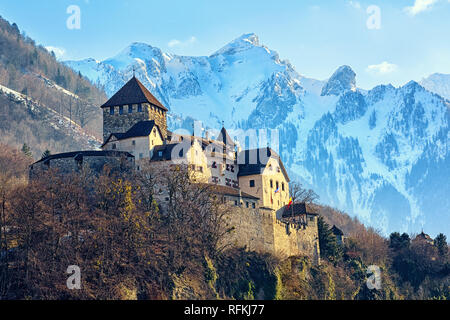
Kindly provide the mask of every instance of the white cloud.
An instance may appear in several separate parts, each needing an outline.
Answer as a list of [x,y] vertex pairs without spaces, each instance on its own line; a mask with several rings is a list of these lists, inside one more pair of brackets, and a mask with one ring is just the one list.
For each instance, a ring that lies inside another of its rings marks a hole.
[[51,46],[46,46],[45,49],[49,52],[51,53],[53,51],[57,59],[59,59],[63,57],[66,51],[64,48],[62,48]]
[[369,65],[366,70],[367,72],[380,74],[381,75],[387,74],[396,71],[398,68],[398,66],[394,64],[389,63],[385,61],[381,63],[376,65]]
[[185,47],[190,45],[196,42],[197,41],[196,37],[192,36],[190,38],[184,41],[181,41],[177,39],[173,39],[167,43],[168,47]]
[[350,1],[352,0],[348,1],[348,4],[354,8],[357,9],[361,9],[361,4],[357,1]]
[[431,7],[439,0],[415,0],[414,4],[413,6],[405,7],[404,10],[409,14],[412,16],[414,16],[421,12],[431,9]]

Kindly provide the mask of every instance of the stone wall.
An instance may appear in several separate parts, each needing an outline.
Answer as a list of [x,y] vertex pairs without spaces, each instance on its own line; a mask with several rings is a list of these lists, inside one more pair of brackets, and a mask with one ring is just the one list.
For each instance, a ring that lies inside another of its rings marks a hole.
[[138,104],[132,104],[132,113],[129,114],[128,105],[123,105],[123,114],[119,113],[119,106],[114,106],[114,114],[110,115],[110,107],[103,108],[103,138],[105,142],[111,133],[124,133],[130,129],[135,124],[141,121],[154,120],[156,124],[160,128],[163,139],[167,136],[167,131],[166,112],[159,108],[148,103],[142,103],[142,112],[138,112]]
[[235,246],[244,246],[248,250],[260,252],[268,252],[283,258],[290,256],[303,255],[310,257],[314,264],[320,264],[320,252],[318,240],[318,236],[317,221],[311,222],[305,227],[295,224],[287,223],[276,218],[276,214],[274,210],[265,208],[251,209],[235,207],[227,219],[228,227],[234,227],[234,229],[227,237],[224,241]]
[[46,161],[37,162],[30,166],[30,178],[39,177],[39,175],[44,174],[50,169],[62,174],[81,171],[83,168],[87,168],[94,173],[101,173],[106,165],[113,170],[124,171],[132,170],[134,166],[134,158],[103,156],[84,156],[81,161],[74,158],[76,157],[69,157],[53,159]]

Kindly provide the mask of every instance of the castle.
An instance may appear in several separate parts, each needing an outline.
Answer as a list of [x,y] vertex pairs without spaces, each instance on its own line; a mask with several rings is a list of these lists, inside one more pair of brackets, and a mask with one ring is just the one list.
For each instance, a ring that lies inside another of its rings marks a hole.
[[[51,155],[33,164],[30,168],[32,172],[52,167],[74,170],[86,165],[97,171],[106,163],[118,168],[124,168],[127,164],[139,171],[144,163],[152,165],[159,170],[167,170],[169,166],[179,163],[187,164],[188,169],[196,173],[196,182],[209,183],[216,194],[220,194],[224,202],[229,203],[233,210],[228,223],[233,225],[234,231],[228,240],[237,245],[261,252],[270,252],[281,256],[308,255],[316,265],[320,263],[320,253],[318,237],[317,214],[312,212],[304,205],[296,204],[290,207],[289,198],[289,177],[279,155],[269,147],[241,151],[223,126],[216,138],[172,133],[167,128],[167,108],[158,101],[134,75],[128,82],[105,103],[101,106],[103,113],[103,143],[100,151],[81,151]],[[164,203],[164,197],[159,200]]]

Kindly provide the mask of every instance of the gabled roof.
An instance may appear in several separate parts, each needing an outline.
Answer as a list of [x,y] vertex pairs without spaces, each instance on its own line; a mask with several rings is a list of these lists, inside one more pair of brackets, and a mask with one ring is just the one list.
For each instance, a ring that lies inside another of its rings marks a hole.
[[334,235],[342,236],[344,234],[343,231],[334,225],[333,226],[331,229],[331,231],[332,231]]
[[169,110],[161,104],[149,91],[134,75],[130,80],[105,103],[100,108],[131,104],[144,103],[150,103],[160,108],[165,111]]
[[[278,162],[282,171],[285,176],[287,181],[289,182],[289,177],[280,157],[272,148],[266,147],[267,148],[262,148],[246,150],[242,151],[238,154],[238,158],[239,170],[238,176],[246,176],[251,175],[262,174],[267,165],[268,159],[271,158],[275,158]],[[264,155],[263,159],[260,158]]]
[[282,215],[283,218],[288,217],[292,217],[292,215],[296,216],[305,214],[310,215],[318,215],[317,213],[313,212],[312,208],[307,204],[303,202],[301,203],[295,203],[290,206],[288,210],[287,206],[288,208],[287,204],[284,208]]
[[240,192],[239,193],[239,189],[227,186],[219,185],[208,184],[207,186],[212,193],[226,195],[230,196],[246,198],[246,199],[259,200],[259,198],[242,191]]
[[216,140],[224,143],[224,145],[230,147],[234,147],[235,145],[234,141],[233,140],[229,135],[225,128],[223,126]]
[[151,133],[154,127],[156,127],[157,128],[160,135],[162,138],[162,135],[158,125],[156,125],[154,120],[148,120],[146,121],[142,121],[138,122],[131,127],[127,132],[123,133],[111,133],[102,146],[102,147],[108,143],[113,136],[117,138],[117,140],[121,140],[136,137],[142,137],[149,136]]
[[[178,142],[176,143],[172,143],[163,145],[155,146],[154,148],[153,155],[151,159],[151,161],[159,161],[172,160],[172,152],[175,147],[182,142]],[[181,154],[176,156],[182,158]]]
[[420,240],[433,241],[433,239],[427,234],[422,231],[421,233],[416,236],[414,240]]

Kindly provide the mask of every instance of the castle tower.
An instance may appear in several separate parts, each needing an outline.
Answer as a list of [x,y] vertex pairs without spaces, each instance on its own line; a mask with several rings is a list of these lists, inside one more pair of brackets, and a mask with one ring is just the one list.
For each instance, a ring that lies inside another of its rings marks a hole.
[[104,143],[111,133],[124,133],[137,123],[141,121],[154,120],[161,132],[163,139],[167,137],[167,126],[166,113],[168,109],[162,105],[134,75],[128,82],[105,103],[101,107],[103,110],[103,138]]

